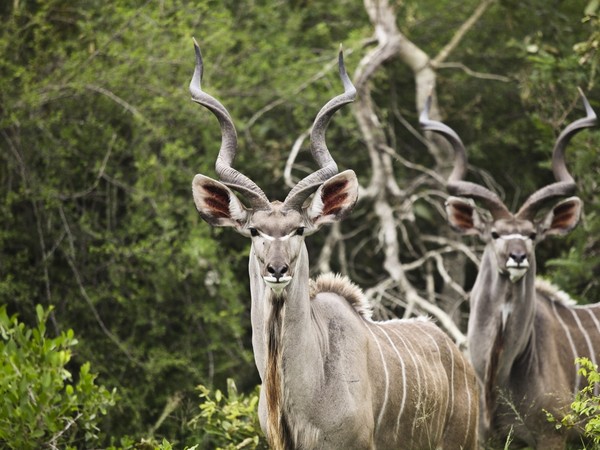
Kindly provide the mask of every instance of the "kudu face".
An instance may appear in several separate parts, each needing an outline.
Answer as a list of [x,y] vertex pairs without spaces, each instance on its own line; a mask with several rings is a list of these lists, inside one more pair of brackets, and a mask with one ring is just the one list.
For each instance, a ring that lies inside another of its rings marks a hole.
[[547,236],[554,234],[566,234],[576,226],[580,217],[582,202],[576,196],[557,203],[545,216],[537,220],[520,219],[511,214],[510,218],[495,219],[484,218],[484,215],[479,213],[473,203],[467,199],[456,197],[449,197],[446,203],[446,210],[449,223],[456,230],[464,234],[477,234],[493,252],[497,271],[514,283],[523,278],[535,260],[535,246]]
[[530,262],[534,257],[534,242],[536,237],[532,222],[515,220],[514,221],[500,220],[493,224],[490,234],[492,241],[491,241],[498,264],[499,272],[509,276],[510,280],[514,282],[522,278],[530,267]]
[[289,284],[295,274],[295,263],[300,253],[304,240],[304,234],[308,224],[301,213],[297,211],[281,211],[281,205],[276,205],[271,211],[257,211],[253,216],[249,224],[249,228],[252,238],[254,252],[259,263],[262,277],[266,284],[278,294],[283,288]]
[[246,208],[233,192],[225,185],[202,175],[196,175],[193,184],[193,193],[196,206],[202,217],[213,226],[232,226],[238,233],[251,238],[253,251],[260,268],[261,275],[266,285],[279,295],[294,277],[297,260],[304,246],[305,237],[317,231],[322,225],[343,219],[350,211],[357,200],[358,182],[353,171],[346,171],[332,177],[321,185],[307,206],[299,208],[288,208],[285,203],[276,201],[256,210]]
[[331,178],[320,187],[308,206],[300,209],[286,209],[285,204],[278,202],[273,202],[270,209],[255,211],[248,222],[246,227],[252,239],[254,253],[259,263],[263,280],[277,295],[284,289],[294,277],[296,263],[303,247],[305,237],[317,231],[323,224],[341,220],[352,208],[357,200],[358,184],[353,171],[347,171]]
[[[317,114],[311,132],[311,153],[321,168],[298,182],[291,190],[283,202],[270,202],[260,188],[251,180],[232,167],[237,145],[237,138],[233,121],[224,106],[217,100],[201,90],[201,83],[203,67],[202,57],[195,39],[196,65],[190,88],[192,100],[206,107],[218,118],[223,136],[215,168],[221,181],[217,181],[200,174],[195,176],[192,187],[195,204],[202,218],[213,226],[225,226],[232,227],[241,234],[252,239],[252,253],[259,266],[260,274],[267,286],[279,295],[293,279],[296,271],[296,263],[304,248],[304,237],[318,230],[322,225],[343,219],[351,210],[356,202],[358,194],[358,184],[355,174],[350,170],[337,174],[337,166],[325,144],[325,132],[333,114],[344,105],[354,100],[356,92],[345,70],[342,52],[339,53],[339,71],[345,92],[333,98]],[[235,195],[234,190],[241,194],[249,203],[249,208]],[[312,198],[306,206],[305,201],[314,193]]]

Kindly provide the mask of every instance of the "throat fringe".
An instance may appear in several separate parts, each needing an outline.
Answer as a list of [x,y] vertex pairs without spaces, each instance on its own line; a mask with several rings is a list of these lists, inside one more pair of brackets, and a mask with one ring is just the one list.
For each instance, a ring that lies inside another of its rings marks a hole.
[[273,296],[272,301],[272,307],[270,315],[266,325],[267,329],[267,360],[264,385],[267,407],[267,431],[269,443],[271,447],[277,450],[291,450],[295,448],[292,435],[286,414],[283,407],[283,391],[281,371],[282,354],[281,347],[282,330],[284,314],[283,308],[285,303],[285,293],[279,296]]

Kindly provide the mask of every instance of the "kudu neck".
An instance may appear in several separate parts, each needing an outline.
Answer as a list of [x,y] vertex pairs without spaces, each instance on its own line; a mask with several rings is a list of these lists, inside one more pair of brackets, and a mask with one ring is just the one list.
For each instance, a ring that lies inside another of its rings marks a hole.
[[534,259],[530,263],[529,270],[521,279],[515,282],[511,281],[508,273],[500,269],[498,260],[493,249],[487,246],[483,255],[479,273],[471,294],[471,313],[469,338],[473,345],[470,352],[477,358],[487,359],[492,354],[496,354],[499,358],[494,364],[497,368],[498,379],[508,376],[513,365],[518,358],[522,356],[534,338],[534,320],[536,307],[535,290],[536,267]]
[[294,264],[292,279],[280,295],[276,295],[266,284],[263,279],[260,264],[253,250],[250,251],[249,270],[251,290],[251,315],[253,340],[253,348],[257,367],[262,378],[264,373],[267,357],[268,334],[272,327],[272,321],[277,320],[279,329],[281,333],[281,344],[285,346],[285,341],[291,341],[297,346],[309,332],[310,326],[309,265],[308,255],[306,247],[303,243],[301,250]]

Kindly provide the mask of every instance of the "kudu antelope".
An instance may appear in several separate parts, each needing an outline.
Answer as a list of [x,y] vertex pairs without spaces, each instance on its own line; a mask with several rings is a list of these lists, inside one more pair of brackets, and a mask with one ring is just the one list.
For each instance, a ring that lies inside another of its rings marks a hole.
[[[495,193],[480,185],[463,180],[467,169],[465,148],[457,134],[446,125],[428,118],[430,99],[419,120],[423,128],[443,135],[453,146],[455,153],[454,168],[447,182],[447,191],[451,194],[446,203],[447,218],[453,228],[466,235],[478,235],[486,244],[478,274],[470,295],[470,314],[468,326],[468,340],[470,356],[480,382],[480,438],[485,439],[498,438],[504,440],[512,427],[514,437],[532,447],[545,450],[563,448],[568,436],[561,434],[547,421],[544,409],[559,417],[564,414],[582,383],[575,364],[575,357],[587,357],[597,363],[600,349],[600,305],[578,306],[563,293],[548,283],[536,279],[535,246],[548,235],[564,235],[573,229],[579,221],[582,203],[576,196],[556,201],[574,193],[576,185],[566,166],[564,153],[568,142],[578,131],[597,124],[596,116],[585,96],[581,93],[587,115],[567,126],[557,139],[553,152],[552,165],[556,181],[531,194],[516,213],[512,214]],[[491,219],[478,213],[474,200],[490,213]]]
[[[304,239],[325,224],[344,219],[357,201],[358,183],[353,171],[339,173],[325,142],[325,131],[335,111],[355,99],[355,89],[346,73],[341,51],[339,57],[339,72],[345,91],[328,102],[317,115],[311,131],[311,151],[320,168],[296,184],[283,201],[270,201],[256,184],[231,166],[237,147],[236,133],[231,117],[219,101],[201,90],[202,60],[199,48],[195,42],[196,66],[190,88],[193,100],[210,110],[221,123],[222,139],[216,167],[220,182],[199,174],[193,179],[193,198],[200,214],[211,226],[228,226],[251,239],[249,266],[254,357],[262,382],[259,409],[260,423],[272,447],[278,449],[461,449],[475,449],[478,412],[476,377],[470,365],[447,336],[429,321],[422,319],[375,322],[370,319],[370,309],[362,292],[345,277],[324,274],[314,282],[309,280],[309,260]],[[233,191],[242,195],[250,206],[244,205]]]

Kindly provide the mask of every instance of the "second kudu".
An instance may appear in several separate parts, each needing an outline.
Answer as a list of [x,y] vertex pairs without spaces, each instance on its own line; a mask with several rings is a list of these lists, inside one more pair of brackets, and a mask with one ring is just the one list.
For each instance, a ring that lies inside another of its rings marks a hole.
[[[536,279],[535,246],[549,235],[564,235],[573,229],[579,221],[582,203],[578,197],[563,198],[574,194],[576,185],[566,166],[564,153],[568,142],[579,130],[597,125],[597,117],[582,93],[587,116],[568,125],[558,138],[553,151],[552,166],[556,182],[540,189],[531,195],[516,213],[511,213],[497,195],[483,186],[462,180],[466,173],[466,151],[458,135],[445,124],[428,119],[428,105],[421,116],[422,128],[442,134],[454,146],[455,164],[447,183],[447,191],[454,196],[447,198],[446,208],[449,223],[462,234],[479,236],[486,244],[478,274],[470,296],[471,308],[468,327],[468,339],[470,355],[480,382],[480,435],[483,441],[496,437],[502,445],[512,428],[516,440],[538,449],[563,449],[568,436],[559,432],[547,420],[544,409],[560,419],[568,409],[583,381],[575,364],[575,357],[587,357],[596,363],[600,349],[600,305],[578,306],[563,293],[548,283]],[[473,200],[490,213],[491,220],[479,214]]]
[[[311,151],[320,168],[296,184],[283,201],[270,201],[256,184],[231,166],[236,152],[237,138],[231,117],[219,101],[201,90],[202,58],[196,43],[196,67],[190,87],[193,100],[210,110],[221,123],[222,139],[216,167],[220,182],[199,174],[193,180],[194,202],[203,219],[213,226],[226,226],[251,239],[249,266],[251,302],[252,340],[255,360],[262,382],[259,409],[260,422],[271,446],[277,449],[475,449],[477,444],[478,399],[475,374],[458,349],[445,334],[429,321],[417,319],[376,322],[370,319],[370,309],[362,292],[345,277],[325,275],[313,282],[309,280],[309,260],[304,239],[325,224],[340,220],[349,213],[357,199],[358,183],[353,171],[339,173],[325,143],[325,132],[332,115],[342,106],[354,100],[355,90],[346,73],[340,51],[339,68],[345,92],[330,100],[317,115],[311,131]],[[250,206],[243,204],[233,191],[242,195]]]

